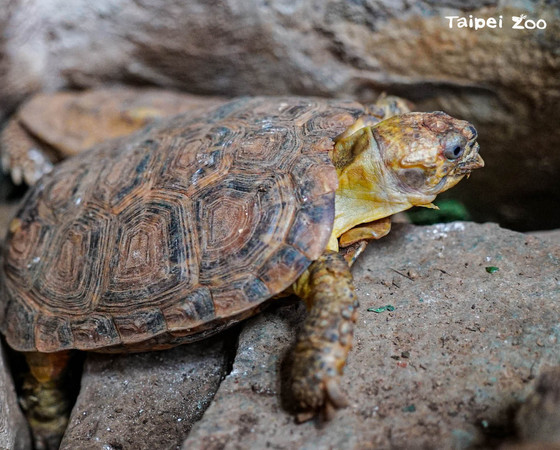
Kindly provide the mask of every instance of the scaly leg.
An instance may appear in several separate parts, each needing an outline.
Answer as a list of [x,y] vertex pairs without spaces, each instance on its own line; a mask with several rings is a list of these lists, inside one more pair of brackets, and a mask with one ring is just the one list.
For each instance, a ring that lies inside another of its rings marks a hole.
[[57,449],[66,428],[71,405],[67,395],[64,391],[65,375],[71,352],[45,353],[31,352],[25,354],[30,370],[26,377],[23,387],[23,393],[22,406],[25,412],[32,430],[36,449]]
[[292,371],[293,381],[293,393],[301,409],[307,411],[297,416],[300,421],[310,419],[319,411],[323,411],[327,419],[331,417],[335,410],[347,405],[346,398],[340,387],[340,380],[348,354],[352,347],[353,327],[357,314],[358,301],[355,294],[349,266],[343,256],[334,252],[326,252],[323,256],[312,264],[294,285],[294,292],[305,300],[308,310],[308,314],[296,344]]

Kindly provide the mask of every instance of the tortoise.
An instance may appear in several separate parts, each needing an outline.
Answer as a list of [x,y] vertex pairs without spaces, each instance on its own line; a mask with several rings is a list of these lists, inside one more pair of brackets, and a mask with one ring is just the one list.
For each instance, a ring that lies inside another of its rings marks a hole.
[[107,139],[126,135],[143,127],[154,120],[184,112],[199,112],[226,101],[218,97],[200,96],[156,88],[113,87],[78,91],[66,91],[37,94],[21,106],[2,132],[0,139],[1,164],[4,172],[9,173],[14,183],[32,185],[44,174],[50,171],[56,162],[84,151],[90,147]]
[[350,267],[370,239],[380,238],[390,230],[389,216],[415,205],[430,207],[437,194],[452,187],[473,170],[483,166],[473,125],[443,113],[404,112],[406,103],[387,97],[368,107],[353,101],[297,97],[246,97],[218,105],[200,114],[181,114],[152,124],[129,136],[110,140],[57,165],[31,188],[10,227],[1,267],[0,329],[11,347],[26,354],[36,404],[28,405],[27,414],[36,436],[46,440],[59,438],[66,424],[67,406],[58,387],[71,351],[130,352],[157,350],[203,339],[257,313],[271,300],[290,292],[305,300],[308,312],[294,350],[292,391],[304,421],[320,413],[328,417],[347,402],[340,386],[343,368],[352,345],[353,324],[357,316],[358,301],[354,292]]

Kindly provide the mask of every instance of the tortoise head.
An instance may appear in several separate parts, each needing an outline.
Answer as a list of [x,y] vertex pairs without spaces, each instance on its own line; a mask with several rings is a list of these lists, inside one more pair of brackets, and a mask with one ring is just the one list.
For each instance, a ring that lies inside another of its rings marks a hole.
[[484,163],[479,154],[479,145],[476,141],[477,133],[475,129],[469,122],[456,119],[440,111],[429,113],[409,113],[391,117],[372,128],[372,134],[379,148],[379,153],[386,168],[394,177],[393,189],[407,196],[413,204],[429,203],[431,199],[423,202],[422,198],[432,197],[454,186],[474,169],[483,167]]
[[479,146],[476,140],[477,132],[469,122],[455,119],[442,112],[426,113],[408,113],[394,116],[376,124],[368,125],[364,119],[349,129],[352,133],[342,133],[330,155],[337,170],[339,185],[336,192],[335,219],[329,248],[336,249],[334,242],[341,234],[361,224],[381,219],[415,206],[433,207],[432,202],[438,194],[452,187],[473,170],[485,165],[479,154]]

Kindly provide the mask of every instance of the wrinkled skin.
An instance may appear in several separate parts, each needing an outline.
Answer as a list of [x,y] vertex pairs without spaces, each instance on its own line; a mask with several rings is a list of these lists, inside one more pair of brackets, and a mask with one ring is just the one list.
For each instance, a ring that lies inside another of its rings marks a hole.
[[472,170],[483,166],[483,161],[479,154],[479,146],[476,141],[477,132],[469,122],[455,119],[441,111],[435,113],[411,113],[392,117],[373,129],[374,138],[378,144],[385,166],[397,176],[399,182],[395,183],[396,191],[415,192],[422,196],[436,195],[454,186],[467,174]]
[[405,210],[413,206],[433,207],[432,202],[438,194],[452,187],[471,171],[484,165],[482,158],[478,154],[479,148],[476,131],[470,123],[455,119],[442,112],[428,113],[410,113],[394,116],[370,127],[367,120],[362,120],[365,126],[338,141],[332,153],[332,159],[338,171],[339,187],[336,193],[336,212],[334,228],[329,248],[335,252],[338,248],[335,238],[360,224],[372,222]]

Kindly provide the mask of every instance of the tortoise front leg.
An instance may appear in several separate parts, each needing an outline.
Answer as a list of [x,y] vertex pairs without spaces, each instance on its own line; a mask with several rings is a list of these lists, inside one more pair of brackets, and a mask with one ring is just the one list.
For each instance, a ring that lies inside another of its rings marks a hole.
[[71,405],[64,384],[66,380],[66,371],[70,357],[70,351],[53,353],[46,353],[30,352],[25,354],[30,371],[26,376],[23,387],[23,397],[21,402],[32,431],[36,449],[56,449],[59,445],[67,425]]
[[335,252],[327,252],[310,266],[294,285],[294,291],[306,302],[308,314],[296,344],[292,371],[294,396],[302,410],[307,411],[297,416],[300,421],[312,418],[317,411],[323,411],[327,419],[331,417],[336,409],[346,406],[347,402],[339,384],[348,354],[352,347],[353,325],[357,317],[357,308],[359,304],[355,294],[349,266],[343,256]]

